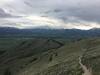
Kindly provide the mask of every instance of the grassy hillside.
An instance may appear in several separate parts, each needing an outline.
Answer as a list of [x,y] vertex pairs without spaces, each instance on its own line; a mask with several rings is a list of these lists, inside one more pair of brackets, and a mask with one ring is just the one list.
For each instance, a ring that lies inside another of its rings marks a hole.
[[100,59],[100,40],[99,38],[87,39],[70,40],[64,39],[47,39],[39,38],[41,39],[32,38],[22,39],[24,38],[18,39],[20,38],[12,38],[14,39],[8,38],[10,39],[0,39],[0,75],[82,75],[83,71],[79,64],[79,57],[82,56],[82,63],[87,66],[87,67],[92,69],[93,73],[93,75],[99,75],[100,73],[100,65],[99,67]]

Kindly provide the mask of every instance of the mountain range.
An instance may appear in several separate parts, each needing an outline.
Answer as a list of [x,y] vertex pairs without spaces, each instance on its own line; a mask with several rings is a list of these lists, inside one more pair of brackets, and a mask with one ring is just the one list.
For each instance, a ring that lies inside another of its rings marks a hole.
[[39,29],[41,28],[33,29],[19,29],[11,27],[0,27],[0,35],[1,39],[3,37],[43,37],[43,38],[47,37],[50,38],[50,37],[54,38],[52,37],[57,38],[55,37],[60,38],[78,38],[93,37],[99,37],[100,35],[100,29],[94,28],[95,29],[86,30],[72,29]]

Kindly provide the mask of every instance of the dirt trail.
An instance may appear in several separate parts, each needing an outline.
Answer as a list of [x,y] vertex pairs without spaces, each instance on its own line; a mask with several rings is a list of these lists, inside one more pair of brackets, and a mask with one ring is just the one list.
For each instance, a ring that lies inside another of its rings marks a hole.
[[79,57],[79,63],[82,68],[84,73],[81,75],[93,75],[92,72],[92,70],[87,68],[86,66],[82,64],[81,57]]

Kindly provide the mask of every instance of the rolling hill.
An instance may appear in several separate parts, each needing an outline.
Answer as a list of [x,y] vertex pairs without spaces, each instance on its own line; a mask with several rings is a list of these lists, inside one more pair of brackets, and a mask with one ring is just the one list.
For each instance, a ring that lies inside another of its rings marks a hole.
[[87,66],[87,67],[92,69],[93,75],[99,75],[100,73],[100,65],[99,67],[100,59],[100,38],[91,38],[76,40],[60,39],[38,38],[39,39],[33,38],[12,38],[14,39],[10,38],[6,39],[1,38],[0,41],[0,75],[82,75],[83,71],[79,63],[79,57],[82,56],[82,58],[81,59],[83,64]]

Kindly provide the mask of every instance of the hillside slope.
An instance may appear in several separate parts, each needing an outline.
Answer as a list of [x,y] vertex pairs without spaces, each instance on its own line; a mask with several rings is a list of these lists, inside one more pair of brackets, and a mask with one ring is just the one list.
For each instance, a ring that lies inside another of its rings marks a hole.
[[81,39],[73,41],[72,40],[60,39],[37,39],[33,38],[35,39],[0,39],[0,75],[82,75],[83,71],[79,63],[79,57],[82,56],[82,63],[87,66],[87,67],[92,69],[93,73],[93,75],[99,75],[100,73],[100,65],[99,67],[100,59],[100,40],[99,38],[89,39]]

